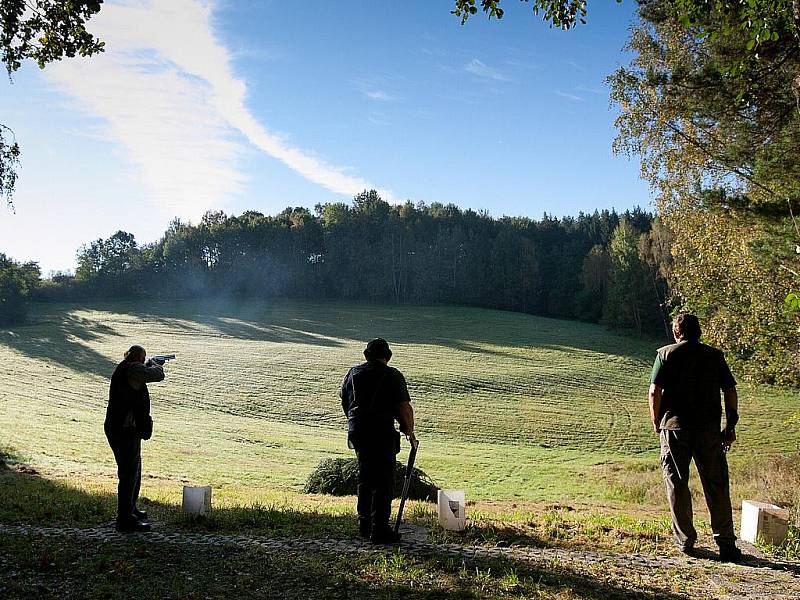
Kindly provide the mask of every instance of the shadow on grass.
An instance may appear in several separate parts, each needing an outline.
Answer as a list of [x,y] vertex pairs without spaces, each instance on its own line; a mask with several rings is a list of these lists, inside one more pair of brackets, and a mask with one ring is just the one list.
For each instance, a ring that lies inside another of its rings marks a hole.
[[596,600],[639,598],[674,600],[687,597],[648,587],[625,587],[607,583],[601,573],[594,577],[563,570],[532,568],[509,561],[496,561],[481,568],[469,569],[460,563],[395,555],[357,555],[275,551],[229,547],[210,547],[175,544],[145,544],[138,540],[114,545],[59,538],[0,537],[0,552],[12,578],[0,573],[0,588],[13,598],[70,597],[93,598],[231,598],[334,598],[341,599],[404,598],[413,600],[450,598],[551,597]]
[[141,305],[124,302],[90,305],[94,308],[128,315],[132,318],[175,329],[185,334],[211,333],[220,336],[251,341],[304,344],[328,347],[340,347],[346,345],[339,338],[341,331],[321,329],[310,325],[315,322],[304,320],[299,321],[283,318],[273,310],[274,305],[268,301],[254,300],[240,300],[229,298],[206,298],[202,300],[148,303],[146,310],[142,310]]
[[[41,314],[33,323],[15,328],[7,329],[0,329],[0,345],[6,346],[29,357],[59,364],[77,372],[109,377],[117,364],[89,347],[84,343],[104,337],[121,335],[111,327],[99,321],[75,315],[68,310],[51,310]],[[120,342],[120,361],[127,346]]]
[[[245,340],[303,344],[334,348],[380,336],[399,344],[433,344],[453,350],[513,360],[527,360],[514,350],[536,348],[563,351],[583,350],[627,357],[649,365],[655,342],[613,334],[595,325],[487,309],[460,307],[432,307],[295,302],[208,298],[204,299],[146,303],[118,302],[88,303],[80,306],[39,304],[30,324],[12,329],[0,330],[0,343],[28,356],[55,362],[80,373],[88,373],[109,377],[117,363],[93,350],[85,343],[102,337],[122,335],[97,318],[87,318],[74,314],[79,309],[108,311],[176,330],[186,335],[209,334]],[[120,340],[120,354],[131,344],[144,340]]]
[[660,340],[634,338],[610,332],[594,324],[489,309],[455,306],[407,306],[372,304],[355,305],[351,304],[281,300],[238,300],[227,298],[148,303],[147,312],[130,303],[106,304],[107,310],[126,313],[136,318],[160,320],[163,324],[194,331],[199,324],[223,335],[239,339],[299,343],[332,347],[344,346],[346,341],[361,343],[378,335],[398,344],[436,344],[450,349],[511,359],[521,359],[513,350],[533,347],[560,351],[583,350],[632,358],[649,367],[656,347],[663,344]]

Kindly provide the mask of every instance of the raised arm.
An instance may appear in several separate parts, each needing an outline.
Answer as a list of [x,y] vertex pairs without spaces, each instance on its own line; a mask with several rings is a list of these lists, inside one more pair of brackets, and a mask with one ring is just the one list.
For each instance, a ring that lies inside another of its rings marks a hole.
[[163,367],[158,365],[149,366],[139,363],[131,363],[128,372],[128,379],[132,386],[137,390],[143,383],[159,382],[164,380],[165,376]]

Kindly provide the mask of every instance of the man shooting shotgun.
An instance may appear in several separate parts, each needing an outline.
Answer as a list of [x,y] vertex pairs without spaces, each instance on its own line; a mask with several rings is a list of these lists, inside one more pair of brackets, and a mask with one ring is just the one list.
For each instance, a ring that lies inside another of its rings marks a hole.
[[400,542],[400,534],[390,528],[389,523],[393,493],[395,458],[400,449],[400,436],[393,423],[399,422],[400,431],[414,441],[414,416],[405,379],[400,371],[387,365],[393,354],[386,340],[378,338],[370,341],[364,350],[365,362],[351,368],[344,379],[340,391],[343,410],[348,419],[348,445],[356,450],[359,467],[357,507],[359,534],[377,545]]
[[150,399],[147,383],[163,381],[165,377],[163,366],[166,361],[174,359],[175,355],[158,355],[146,361],[146,350],[141,345],[134,345],[124,354],[124,360],[118,364],[111,378],[108,404],[104,426],[105,433],[114,455],[118,470],[118,506],[116,527],[119,532],[150,531],[150,524],[146,521],[147,515],[137,507],[141,481],[141,441],[151,438],[153,425],[150,413]]

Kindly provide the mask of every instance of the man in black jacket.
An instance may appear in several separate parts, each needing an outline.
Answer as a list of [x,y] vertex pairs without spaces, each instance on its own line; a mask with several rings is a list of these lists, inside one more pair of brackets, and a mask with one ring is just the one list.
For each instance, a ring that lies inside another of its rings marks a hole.
[[[688,485],[690,461],[694,459],[708,506],[713,533],[722,561],[736,562],[743,558],[740,550],[736,547],[729,487],[729,474],[725,453],[736,440],[735,428],[739,418],[736,384],[722,352],[700,342],[701,328],[696,315],[681,313],[673,320],[673,334],[677,343],[659,348],[652,371],[649,398],[653,430],[660,435],[662,469],[671,513],[674,538],[681,551],[693,556],[697,533],[693,524],[691,495]],[[723,394],[726,418],[725,429],[721,431],[721,390]]]
[[356,450],[359,466],[358,499],[357,505],[359,534],[377,544],[394,543],[400,541],[400,536],[389,527],[396,455],[400,448],[400,436],[393,425],[396,419],[400,425],[400,432],[413,437],[414,417],[404,375],[398,370],[388,366],[392,353],[387,342],[379,337],[369,342],[364,352],[366,362],[351,368],[343,380],[340,392],[343,410],[348,419],[348,445]]
[[146,360],[146,351],[142,346],[134,345],[125,354],[125,358],[116,368],[111,379],[108,404],[104,426],[105,433],[114,455],[118,470],[118,507],[116,529],[121,532],[150,531],[150,525],[146,520],[147,514],[137,508],[141,479],[141,440],[150,438],[152,434],[152,420],[150,416],[150,398],[146,383],[162,381],[165,377],[163,367]]

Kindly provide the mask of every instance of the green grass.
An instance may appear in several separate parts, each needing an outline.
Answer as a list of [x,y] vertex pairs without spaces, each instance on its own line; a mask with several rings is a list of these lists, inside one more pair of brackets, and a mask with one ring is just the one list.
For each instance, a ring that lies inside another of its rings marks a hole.
[[[612,334],[597,326],[499,311],[453,307],[404,307],[286,302],[246,302],[238,305],[186,302],[145,304],[111,303],[82,307],[43,305],[35,307],[30,325],[0,331],[0,441],[45,473],[98,483],[105,490],[113,482],[114,464],[102,431],[109,375],[124,350],[132,343],[143,343],[151,353],[176,352],[179,360],[167,366],[167,381],[151,386],[156,434],[144,447],[145,493],[175,502],[181,483],[214,484],[215,502],[275,502],[294,497],[321,458],[349,455],[337,390],[347,367],[360,361],[365,340],[380,335],[390,340],[396,353],[392,363],[406,374],[415,408],[422,445],[417,464],[441,487],[466,489],[468,499],[522,501],[599,501],[642,502],[658,476],[643,465],[658,464],[657,439],[650,431],[645,395],[655,343]],[[742,390],[740,440],[731,462],[793,451],[800,441],[797,429],[784,424],[800,407],[795,393],[745,386]]]

